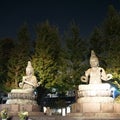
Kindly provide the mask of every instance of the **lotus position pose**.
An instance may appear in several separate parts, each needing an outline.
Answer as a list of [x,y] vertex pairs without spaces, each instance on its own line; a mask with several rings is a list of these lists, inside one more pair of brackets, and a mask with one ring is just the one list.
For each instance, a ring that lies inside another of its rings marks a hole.
[[26,68],[26,76],[23,76],[22,82],[19,83],[19,87],[22,89],[13,89],[12,88],[11,93],[34,93],[32,92],[36,89],[35,88],[39,86],[39,82],[38,84],[36,76],[34,76],[34,71],[30,61],[28,61],[28,64]]
[[37,80],[35,75],[34,77],[34,71],[30,61],[28,61],[28,64],[26,68],[26,76],[23,76],[23,79],[21,83],[19,83],[19,87],[23,89],[33,89],[37,87],[38,85]]
[[97,84],[102,83],[102,79],[103,81],[107,81],[111,79],[112,77],[112,75],[110,74],[106,74],[105,70],[103,68],[99,67],[99,61],[93,50],[91,51],[90,64],[91,68],[90,68],[85,72],[85,76],[83,76],[81,77],[81,81],[84,82],[92,84]]

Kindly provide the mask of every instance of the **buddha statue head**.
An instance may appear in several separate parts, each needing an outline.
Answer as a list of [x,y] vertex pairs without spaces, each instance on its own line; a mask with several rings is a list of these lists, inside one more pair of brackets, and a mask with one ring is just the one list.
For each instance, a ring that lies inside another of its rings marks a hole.
[[27,76],[32,75],[34,74],[34,70],[32,66],[30,61],[28,61],[28,64],[26,68],[26,74]]
[[93,50],[91,52],[90,63],[91,67],[98,67],[99,66],[99,62],[98,58]]

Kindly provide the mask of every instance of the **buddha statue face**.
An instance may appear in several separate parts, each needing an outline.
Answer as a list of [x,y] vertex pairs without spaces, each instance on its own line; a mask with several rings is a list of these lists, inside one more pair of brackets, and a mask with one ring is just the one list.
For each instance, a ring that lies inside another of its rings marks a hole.
[[95,59],[91,60],[90,63],[91,67],[95,67],[99,66],[98,61]]

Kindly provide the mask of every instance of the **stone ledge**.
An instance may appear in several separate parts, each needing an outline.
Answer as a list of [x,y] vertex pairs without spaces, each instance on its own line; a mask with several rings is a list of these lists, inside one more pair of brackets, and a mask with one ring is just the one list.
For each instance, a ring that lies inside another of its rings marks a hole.
[[106,83],[102,84],[92,84],[84,85],[80,85],[78,86],[78,90],[110,90],[111,87],[110,84]]
[[78,120],[92,120],[90,119],[95,120],[119,120],[120,118],[120,112],[119,114],[115,113],[71,113],[67,115],[72,118],[76,118]]
[[32,105],[26,104],[27,105],[23,104],[18,104],[20,105],[16,104],[1,104],[0,107],[0,111],[5,108],[6,109],[9,111],[16,113],[20,112],[18,111],[22,111],[35,112],[39,112],[40,110],[40,106],[36,105]]
[[113,103],[114,99],[111,97],[80,97],[82,98],[78,98],[77,102],[80,103],[98,103],[96,102],[101,103]]
[[20,104],[22,104],[27,105],[25,104],[32,105],[37,105],[37,104],[36,100],[24,99],[8,99],[6,103],[7,104],[12,104],[10,105],[17,104],[15,105]]
[[78,93],[78,97],[107,97],[111,96],[111,90],[90,90],[92,91],[88,90],[79,90]]
[[[28,115],[31,116],[40,116],[45,114],[42,112],[28,112]],[[12,116],[18,116],[18,112],[10,112],[9,110],[9,115]]]
[[33,100],[37,97],[33,94],[27,93],[14,93],[10,92],[12,93],[8,93],[8,98],[11,99],[28,99]]
[[88,102],[90,103],[76,103],[72,104],[72,108],[70,109],[72,109],[72,113],[80,113],[78,114],[83,113],[81,114],[86,113],[103,113],[101,114],[106,113],[111,113],[112,115],[112,113],[116,114],[120,114],[120,104],[118,103],[112,102],[114,103],[101,103],[95,102],[97,103],[93,102],[95,103],[90,102],[92,103]]

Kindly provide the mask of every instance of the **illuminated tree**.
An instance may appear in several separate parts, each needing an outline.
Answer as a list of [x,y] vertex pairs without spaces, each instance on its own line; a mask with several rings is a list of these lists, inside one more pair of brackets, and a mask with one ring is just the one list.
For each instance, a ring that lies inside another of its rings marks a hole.
[[85,41],[82,40],[80,36],[80,33],[79,26],[78,26],[73,22],[71,25],[67,35],[66,34],[66,38],[65,36],[67,51],[66,49],[67,55],[67,77],[66,81],[70,87],[68,87],[72,89],[77,87],[80,83],[80,76],[81,76],[83,72],[83,68],[86,67],[82,64],[83,62],[84,60],[85,62],[85,57],[87,49],[88,48],[84,46],[86,46]]
[[58,66],[58,62],[60,47],[60,39],[57,27],[53,26],[50,25],[48,21],[45,22],[40,24],[39,23],[36,27],[36,33],[37,38],[35,42],[35,49],[34,53],[35,53],[32,59],[33,67],[34,65],[36,75],[38,76],[38,80],[41,82],[41,86],[45,86],[44,87],[49,89],[57,84],[57,80]]
[[104,66],[106,64],[107,71],[111,72],[113,74],[114,78],[120,78],[120,48],[119,46],[120,42],[120,14],[115,10],[113,6],[109,6],[108,8],[108,12],[107,16],[103,22],[103,24],[96,29],[93,34],[90,41],[92,48],[96,50],[99,53],[100,59],[101,57],[104,62],[103,61]]
[[18,85],[18,81],[19,83],[22,79],[22,77],[25,73],[25,68],[27,64],[27,61],[30,60],[30,53],[31,49],[30,46],[31,40],[30,42],[30,37],[27,25],[25,23],[22,27],[21,25],[20,31],[18,33],[18,39],[16,41],[15,46],[12,50],[11,52],[11,56],[8,62],[8,79],[10,83],[11,84],[15,87],[14,88],[16,87],[17,89]]

